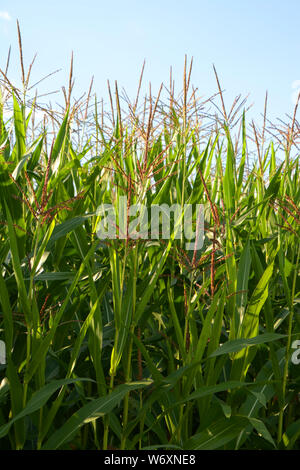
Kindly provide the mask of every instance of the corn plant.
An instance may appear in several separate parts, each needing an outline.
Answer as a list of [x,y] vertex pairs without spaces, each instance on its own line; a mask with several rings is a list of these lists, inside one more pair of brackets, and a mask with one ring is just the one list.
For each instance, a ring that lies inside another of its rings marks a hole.
[[[299,280],[300,195],[297,106],[292,121],[283,128],[272,129],[272,139],[267,139],[266,117],[261,131],[254,123],[248,124],[245,102],[237,99],[228,114],[217,74],[217,94],[207,103],[201,102],[190,83],[192,66],[184,65],[182,93],[176,97],[171,76],[165,101],[163,86],[155,97],[150,90],[140,106],[141,77],[136,100],[123,104],[116,83],[114,96],[109,83],[110,111],[106,112],[91,87],[83,101],[72,101],[72,60],[68,90],[64,89],[65,109],[43,108],[44,117],[39,126],[35,126],[34,115],[40,109],[37,100],[28,99],[31,66],[26,76],[21,59],[24,91],[16,90],[2,70],[0,117],[0,334],[6,348],[6,361],[0,367],[0,449],[299,449],[300,417],[298,365],[291,360],[294,342],[300,339]],[[130,207],[135,203],[145,207],[178,205],[184,211],[187,204],[204,206],[204,243],[201,249],[187,250],[184,236],[177,237],[173,226],[169,238],[131,236],[124,221],[131,222]],[[113,239],[98,238],[102,204],[109,204],[116,209],[117,236]],[[204,107],[216,103],[217,114],[209,114]],[[122,214],[119,202],[126,197],[127,204]],[[13,115],[7,119],[5,110],[10,104]]]

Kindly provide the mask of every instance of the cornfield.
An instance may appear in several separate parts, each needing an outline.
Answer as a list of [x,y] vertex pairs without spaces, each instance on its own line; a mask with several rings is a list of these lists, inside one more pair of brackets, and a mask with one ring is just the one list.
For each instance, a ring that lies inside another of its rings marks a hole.
[[[0,366],[0,449],[70,449],[170,450],[247,449],[300,449],[299,353],[300,323],[299,245],[300,199],[297,105],[293,116],[279,126],[270,125],[265,110],[262,127],[247,121],[248,111],[244,100],[238,97],[228,112],[217,72],[215,96],[203,102],[191,84],[192,64],[184,64],[182,93],[175,95],[173,79],[154,96],[151,87],[145,97],[141,98],[142,74],[136,99],[131,101],[109,85],[109,108],[93,93],[92,84],[86,95],[79,100],[73,99],[73,62],[67,87],[63,88],[64,106],[56,108],[40,104],[30,85],[31,66],[25,72],[19,33],[22,89],[16,88],[8,78],[8,67],[1,72],[0,137],[0,338],[5,345],[5,358]],[[201,249],[187,250],[184,236],[177,238],[172,230],[169,239],[121,236],[103,240],[96,235],[101,218],[99,209],[104,203],[117,207],[121,198],[126,196],[128,204],[180,206],[201,204],[204,209],[204,242]]]

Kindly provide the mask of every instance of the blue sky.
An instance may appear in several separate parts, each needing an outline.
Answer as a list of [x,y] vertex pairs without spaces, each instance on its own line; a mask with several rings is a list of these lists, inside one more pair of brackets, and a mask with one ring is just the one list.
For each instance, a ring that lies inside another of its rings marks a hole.
[[4,68],[9,44],[12,48],[10,77],[16,78],[19,74],[16,26],[16,18],[20,23],[27,67],[36,51],[38,54],[32,79],[38,79],[59,68],[63,69],[60,73],[46,81],[40,89],[44,92],[54,90],[67,83],[68,67],[71,51],[74,50],[74,73],[76,81],[75,96],[87,89],[91,76],[95,77],[95,90],[99,97],[106,96],[106,80],[118,80],[119,88],[124,87],[130,97],[134,98],[143,61],[146,58],[145,85],[151,80],[153,91],[158,90],[161,82],[168,83],[170,66],[172,65],[177,91],[181,90],[184,55],[194,58],[192,82],[200,90],[200,94],[207,98],[217,90],[212,65],[216,65],[228,107],[236,94],[246,95],[250,92],[249,103],[255,102],[250,115],[257,120],[263,111],[265,91],[269,92],[269,116],[273,119],[292,112],[294,87],[300,85],[300,0],[212,0],[208,1],[198,0],[154,0],[150,2],[141,0],[114,1],[88,0],[84,2],[76,0],[54,0],[47,2],[12,0],[0,0],[0,67]]

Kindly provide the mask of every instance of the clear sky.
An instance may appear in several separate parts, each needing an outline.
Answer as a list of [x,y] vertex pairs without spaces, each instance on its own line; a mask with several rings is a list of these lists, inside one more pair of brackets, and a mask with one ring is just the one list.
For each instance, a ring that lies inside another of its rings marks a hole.
[[265,91],[269,92],[269,109],[271,118],[293,112],[293,85],[300,87],[300,0],[150,0],[112,0],[52,0],[48,2],[28,0],[0,0],[0,67],[4,68],[9,44],[12,48],[10,77],[17,77],[18,53],[16,27],[16,18],[20,23],[27,67],[36,51],[38,55],[34,69],[34,78],[39,78],[61,67],[61,72],[44,83],[41,91],[51,91],[67,83],[68,67],[71,51],[74,51],[74,72],[76,80],[75,95],[79,94],[88,87],[91,76],[95,77],[95,90],[99,97],[106,96],[106,80],[118,80],[120,90],[123,86],[130,97],[134,98],[143,61],[146,60],[145,83],[152,82],[152,89],[157,91],[162,80],[168,84],[170,68],[172,64],[177,90],[181,89],[184,55],[194,58],[192,82],[205,98],[217,91],[212,65],[216,66],[229,107],[235,94],[250,95],[249,102],[255,102],[251,114],[256,120],[263,111]]

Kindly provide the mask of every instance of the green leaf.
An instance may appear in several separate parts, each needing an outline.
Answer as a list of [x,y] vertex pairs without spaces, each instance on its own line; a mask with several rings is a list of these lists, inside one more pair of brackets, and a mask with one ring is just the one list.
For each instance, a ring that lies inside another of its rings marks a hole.
[[260,420],[255,418],[249,418],[249,420],[253,427],[255,428],[259,435],[260,435],[266,440],[269,442],[276,448],[276,445],[270,433],[263,422],[263,421]]
[[53,450],[57,449],[65,443],[71,440],[73,436],[77,433],[81,426],[89,422],[96,420],[100,417],[110,413],[120,402],[128,392],[141,389],[150,385],[153,382],[147,381],[141,381],[139,382],[134,382],[121,385],[115,388],[109,395],[93,400],[85,405],[73,414],[66,422],[63,426],[53,433],[47,442],[43,445],[42,450]]
[[10,212],[7,205],[5,203],[6,209],[7,219],[9,236],[10,246],[12,258],[13,267],[16,280],[18,287],[18,291],[21,303],[24,310],[25,317],[28,324],[32,324],[31,311],[26,289],[23,277],[19,255],[17,241]]
[[251,263],[250,244],[248,239],[247,242],[242,252],[239,263],[238,267],[237,276],[237,285],[236,308],[236,314],[235,327],[237,331],[236,338],[240,337],[240,329],[243,323],[245,310],[247,302],[248,283],[250,271]]
[[5,425],[0,427],[0,438],[2,438],[8,433],[10,428],[12,424],[21,419],[33,413],[43,407],[51,396],[55,392],[64,385],[75,383],[81,381],[89,381],[92,379],[82,378],[77,378],[73,379],[63,379],[52,382],[46,385],[36,392],[35,392],[31,398],[28,402],[24,409],[15,416]]
[[272,333],[267,333],[251,338],[245,338],[228,341],[222,345],[215,351],[209,357],[214,357],[222,355],[240,351],[245,348],[257,345],[279,340],[287,337],[287,335]]
[[18,162],[18,163],[13,172],[12,175],[16,181],[21,171],[29,158],[31,158],[31,154],[30,153],[26,155]]
[[227,444],[237,437],[240,432],[249,424],[247,418],[234,416],[228,419],[223,418],[210,425],[206,430],[195,435],[187,441],[184,444],[183,448],[191,450],[211,450],[223,448]]
[[67,293],[66,297],[62,305],[59,310],[56,314],[52,325],[46,337],[41,341],[37,350],[25,374],[25,378],[24,379],[26,383],[30,383],[29,382],[41,363],[42,363],[48,351],[50,345],[53,339],[58,326],[65,310],[70,300],[74,290],[90,258],[93,254],[95,249],[95,242],[91,247],[83,261],[80,266]]
[[1,294],[0,298],[0,302],[2,306],[4,317],[5,342],[6,346],[6,351],[7,355],[10,355],[13,344],[13,316],[8,292],[5,281],[2,276],[0,271],[0,290]]
[[56,241],[62,237],[73,231],[78,227],[82,226],[86,220],[96,214],[94,213],[76,217],[65,221],[55,227],[46,248],[46,250],[50,250],[53,246]]
[[25,132],[26,126],[24,120],[23,114],[15,95],[13,95],[14,122],[15,130],[16,144],[17,162],[19,162],[22,158],[26,151],[25,136]]
[[[66,136],[68,123],[69,113],[69,111],[67,111],[59,130],[55,141],[53,146],[51,158],[52,167],[53,169],[53,173],[57,173],[56,172],[63,162],[60,153]],[[60,158],[58,158],[59,156],[60,154]]]

